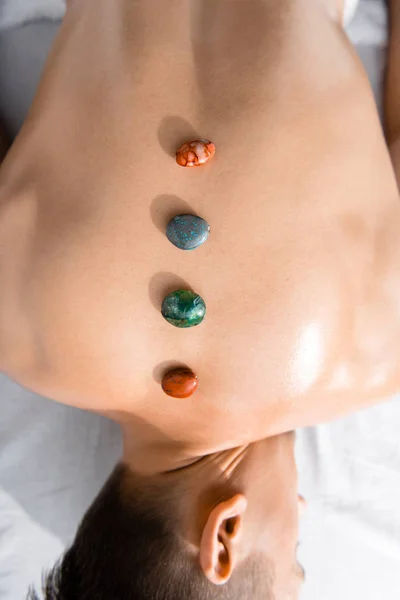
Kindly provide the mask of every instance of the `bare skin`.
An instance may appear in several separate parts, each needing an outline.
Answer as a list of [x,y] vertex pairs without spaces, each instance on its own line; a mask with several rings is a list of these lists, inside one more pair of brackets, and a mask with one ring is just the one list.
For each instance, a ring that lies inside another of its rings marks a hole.
[[[367,78],[339,22],[344,4],[322,0],[222,0],[218,2],[173,0],[166,11],[158,0],[87,0],[72,2],[46,68],[34,105],[0,172],[0,365],[5,372],[23,385],[60,402],[105,414],[121,423],[124,435],[124,460],[133,470],[155,478],[187,464],[175,476],[186,482],[184,535],[209,579],[219,585],[227,581],[235,565],[256,549],[274,557],[276,598],[297,598],[301,572],[294,566],[298,520],[292,435],[283,433],[334,418],[378,402],[399,389],[400,210],[396,179]],[[207,300],[207,318],[192,330],[176,330],[162,319],[159,306],[166,292],[190,286]],[[211,224],[210,241],[193,253],[182,253],[169,244],[162,229],[171,215],[194,211]],[[200,388],[190,400],[166,398],[159,385],[163,371],[177,364],[186,364],[199,375]],[[206,136],[217,145],[216,158],[203,168],[185,170],[175,164],[174,151],[183,141]],[[217,481],[228,487],[235,481],[237,491],[223,504],[210,495],[199,511],[198,500]],[[398,143],[396,84],[392,84],[388,112],[393,157]],[[226,536],[226,521],[236,521],[234,535]]]
[[[270,1],[173,2],[165,14],[157,0],[142,2],[72,2],[49,60],[33,107],[1,170],[0,238],[1,244],[0,354],[4,371],[25,386],[61,402],[110,415],[135,432],[135,448],[145,448],[157,465],[161,455],[170,465],[340,416],[382,400],[399,389],[400,210],[396,181],[367,78],[337,20],[334,4],[298,0]],[[208,314],[203,324],[190,330],[178,330],[163,320],[158,309],[166,292],[189,285],[206,299]],[[194,211],[207,219],[212,229],[209,242],[195,252],[185,253],[174,248],[159,229],[170,216],[183,211]],[[201,384],[195,396],[185,401],[167,398],[159,386],[163,368],[185,363],[197,373]],[[173,153],[181,142],[198,136],[210,138],[217,146],[216,158],[201,169],[183,169],[175,164]]]

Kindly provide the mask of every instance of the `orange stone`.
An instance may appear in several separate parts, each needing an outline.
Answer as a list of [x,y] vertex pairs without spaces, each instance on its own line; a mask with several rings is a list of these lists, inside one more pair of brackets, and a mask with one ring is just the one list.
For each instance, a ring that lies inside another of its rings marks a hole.
[[182,368],[178,368],[169,372],[163,377],[162,384],[163,391],[168,395],[175,398],[186,398],[192,395],[196,389],[198,384],[198,378],[190,369]]
[[203,165],[213,157],[215,153],[215,145],[207,139],[198,139],[183,144],[176,152],[176,161],[180,166],[187,167],[194,167]]

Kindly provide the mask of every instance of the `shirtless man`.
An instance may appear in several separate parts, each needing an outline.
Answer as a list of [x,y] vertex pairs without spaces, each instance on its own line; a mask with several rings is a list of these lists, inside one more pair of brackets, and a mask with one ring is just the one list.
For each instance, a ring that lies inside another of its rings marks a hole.
[[[295,560],[299,506],[293,450],[295,430],[374,404],[400,389],[400,207],[395,175],[368,81],[342,26],[343,3],[336,0],[171,0],[73,0],[70,4],[26,123],[7,156],[0,173],[0,363],[3,371],[26,387],[55,400],[106,415],[121,424],[124,438],[123,459],[86,515],[71,549],[48,579],[48,597],[63,600],[297,599],[303,575]],[[207,302],[207,317],[199,327],[177,330],[163,319],[159,310],[165,293],[184,287],[194,288]],[[184,212],[197,213],[211,224],[210,240],[195,252],[180,252],[166,240],[164,229],[170,216]],[[159,382],[164,371],[185,363],[199,376],[199,390],[185,401],[165,396]],[[199,137],[211,139],[218,150],[211,163],[197,169],[182,169],[173,157],[182,142]],[[392,104],[388,103],[388,126],[396,152],[396,82],[393,76]]]

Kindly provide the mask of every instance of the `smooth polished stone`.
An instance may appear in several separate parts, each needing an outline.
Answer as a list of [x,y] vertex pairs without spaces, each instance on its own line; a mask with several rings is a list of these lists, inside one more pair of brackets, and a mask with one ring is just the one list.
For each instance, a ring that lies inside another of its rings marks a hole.
[[187,328],[199,325],[204,318],[206,311],[205,301],[197,294],[189,290],[177,290],[167,295],[164,299],[161,310],[163,316],[168,322],[177,327],[182,328]]
[[210,228],[207,222],[200,217],[188,214],[183,214],[181,215],[177,215],[170,220],[167,226],[166,235],[170,242],[178,248],[184,250],[193,250],[199,247],[208,239]]
[[169,396],[177,398],[187,398],[193,394],[198,385],[198,378],[190,369],[184,368],[178,368],[171,371],[164,376],[162,382],[162,389]]
[[207,139],[198,139],[183,144],[176,152],[176,161],[180,166],[187,167],[194,167],[203,165],[213,157],[215,153],[215,145]]

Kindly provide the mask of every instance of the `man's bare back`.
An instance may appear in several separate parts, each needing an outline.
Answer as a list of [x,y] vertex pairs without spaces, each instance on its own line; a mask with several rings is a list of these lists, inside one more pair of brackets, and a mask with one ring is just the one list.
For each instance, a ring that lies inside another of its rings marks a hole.
[[[398,389],[400,375],[398,298],[400,293],[399,203],[396,183],[368,81],[341,27],[321,0],[187,2],[173,1],[165,13],[157,0],[142,2],[88,0],[72,4],[49,62],[30,116],[1,169],[0,232],[1,329],[0,354],[5,371],[19,382],[58,401],[105,413],[138,427],[138,444],[154,438],[179,442],[188,457],[232,447],[336,417],[384,398]],[[193,288],[207,301],[207,317],[201,325],[187,331],[174,328],[161,318],[160,307],[166,292],[183,287]],[[171,245],[160,230],[178,212],[196,212],[212,226],[209,242],[193,253],[181,252]],[[176,364],[187,364],[199,376],[199,389],[191,399],[177,400],[166,397],[159,386],[162,371]],[[211,138],[218,150],[212,162],[201,169],[182,169],[175,164],[174,153],[179,144],[195,137]]]

